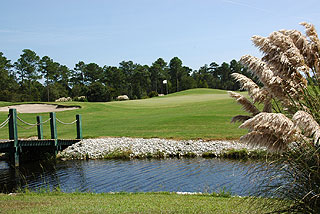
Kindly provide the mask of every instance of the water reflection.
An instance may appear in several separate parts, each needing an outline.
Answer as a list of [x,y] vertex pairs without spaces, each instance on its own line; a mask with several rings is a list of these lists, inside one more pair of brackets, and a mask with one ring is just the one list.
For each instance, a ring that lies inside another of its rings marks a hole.
[[10,192],[14,191],[18,188],[28,188],[34,190],[39,190],[39,188],[47,188],[51,189],[59,187],[63,192],[72,192],[76,191],[85,192],[89,191],[98,193],[103,192],[122,192],[120,191],[133,192],[168,191],[173,192],[181,191],[186,192],[216,192],[224,188],[238,195],[247,195],[256,188],[257,182],[253,181],[247,173],[249,169],[257,167],[258,163],[243,162],[220,159],[210,159],[197,158],[193,159],[130,160],[132,161],[113,160],[66,161],[54,163],[31,163],[23,165],[17,170],[10,169],[6,162],[0,162],[0,190],[3,192]]

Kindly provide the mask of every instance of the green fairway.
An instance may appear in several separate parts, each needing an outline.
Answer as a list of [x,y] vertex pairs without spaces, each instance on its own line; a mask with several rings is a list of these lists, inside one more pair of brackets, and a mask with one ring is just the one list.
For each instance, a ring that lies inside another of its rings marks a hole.
[[[128,193],[108,194],[74,193],[44,193],[40,194],[34,193],[20,194],[12,196],[0,194],[0,212],[3,213],[87,213],[266,213],[276,207],[263,208],[257,204],[271,199],[257,199],[233,198],[216,197],[209,195],[183,195],[164,193],[140,193],[132,194]],[[274,200],[274,205],[278,205],[281,203]]]
[[[157,97],[149,99],[111,102],[101,103],[78,102],[58,103],[65,105],[79,105],[82,109],[62,112],[57,112],[57,118],[65,122],[70,122],[74,120],[76,114],[81,114],[83,123],[83,136],[86,138],[93,138],[110,136],[115,137],[137,137],[150,138],[155,137],[164,138],[187,139],[237,139],[247,131],[236,128],[240,124],[230,124],[231,118],[235,115],[243,113],[239,105],[236,104],[234,100],[229,97],[226,91],[211,89],[191,89],[161,97]],[[75,138],[76,134],[76,130],[75,125],[62,125],[58,123],[58,138]],[[19,138],[26,137],[36,136],[36,127],[29,129],[23,129],[28,127],[18,121]],[[49,118],[49,113],[33,114],[17,114],[22,119],[31,123],[35,123],[36,115],[43,115],[43,121]],[[8,138],[8,128],[6,127],[0,130],[0,138],[4,139]],[[45,138],[49,138],[50,134],[49,124],[44,124],[44,134]],[[0,122],[4,121],[8,113],[0,112]],[[1,106],[11,105],[13,103],[1,102]]]

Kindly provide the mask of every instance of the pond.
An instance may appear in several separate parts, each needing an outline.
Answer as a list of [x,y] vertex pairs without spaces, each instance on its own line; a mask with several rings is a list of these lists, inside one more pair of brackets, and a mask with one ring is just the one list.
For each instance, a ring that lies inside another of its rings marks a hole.
[[5,192],[12,192],[19,188],[27,188],[31,190],[50,189],[59,187],[64,192],[93,192],[97,193],[108,192],[157,192],[161,191],[176,192],[204,192],[209,193],[223,191],[229,191],[233,194],[238,195],[248,195],[257,189],[259,182],[253,180],[248,171],[260,165],[258,162],[246,162],[234,161],[223,159],[213,159],[196,158],[192,159],[158,159],[132,160],[128,161],[122,160],[109,160],[67,161],[48,164],[34,163],[25,164],[20,166],[19,170],[10,169],[7,163],[3,161],[0,162],[0,191]]

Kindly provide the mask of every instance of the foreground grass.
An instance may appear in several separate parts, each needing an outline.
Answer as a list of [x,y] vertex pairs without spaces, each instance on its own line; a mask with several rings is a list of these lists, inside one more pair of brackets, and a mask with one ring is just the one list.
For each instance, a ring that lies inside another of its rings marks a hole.
[[[78,102],[58,103],[65,105],[80,105],[81,109],[71,111],[57,112],[57,118],[65,122],[70,122],[75,120],[75,114],[81,114],[83,122],[83,134],[85,138],[94,138],[107,136],[118,137],[137,137],[150,138],[155,137],[164,138],[187,139],[237,139],[245,133],[245,130],[241,130],[237,128],[239,124],[230,124],[231,118],[235,115],[243,113],[240,108],[228,95],[226,91],[211,89],[193,89],[168,95],[169,96],[151,98],[151,99],[116,102],[94,103],[84,103]],[[75,125],[71,126],[58,124],[58,138],[75,138],[76,134]],[[48,113],[40,114],[18,114],[20,118],[31,123],[35,123],[36,115],[43,115],[43,122],[50,117]],[[27,137],[36,136],[36,127],[27,130],[22,128],[23,124],[18,122],[19,137]],[[0,138],[4,139],[8,138],[8,130],[5,128],[0,130]],[[45,138],[49,138],[50,134],[49,124],[44,124],[44,134]],[[8,114],[4,112],[0,112],[0,122],[4,121]],[[7,102],[0,102],[0,106],[6,106],[12,104]]]
[[216,197],[209,195],[183,195],[164,193],[138,193],[132,194],[128,193],[108,194],[74,193],[33,193],[10,195],[0,194],[0,212],[3,213],[263,213],[271,211],[271,207],[267,208],[257,207],[257,202],[263,202],[271,199],[249,199],[234,197],[230,198],[220,197]]

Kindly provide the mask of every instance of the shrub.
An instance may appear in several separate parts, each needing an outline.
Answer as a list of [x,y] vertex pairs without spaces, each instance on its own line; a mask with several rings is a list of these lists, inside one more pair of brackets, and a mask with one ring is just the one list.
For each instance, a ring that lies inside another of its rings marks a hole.
[[148,97],[152,98],[153,97],[157,97],[158,96],[158,92],[154,91],[151,91],[148,95]]
[[73,101],[82,102],[88,102],[87,98],[85,97],[87,96],[81,96],[73,98]]
[[[320,213],[320,154],[319,150],[320,128],[320,92],[319,88],[320,80],[320,41],[313,25],[306,23],[301,23],[306,29],[306,36],[296,30],[282,30],[272,33],[267,37],[253,36],[252,41],[263,53],[262,59],[247,55],[243,56],[240,61],[250,69],[263,85],[262,89],[250,79],[240,74],[235,73],[231,75],[241,84],[242,88],[247,90],[252,101],[235,92],[229,92],[230,96],[236,99],[250,115],[239,115],[232,118],[232,122],[241,122],[240,128],[248,129],[249,133],[241,137],[240,141],[252,145],[264,146],[273,151],[282,153],[270,166],[279,171],[273,171],[268,179],[270,184],[265,190],[271,192],[273,196],[292,200],[293,205],[281,211],[285,212]],[[262,112],[254,105],[263,104]]]

